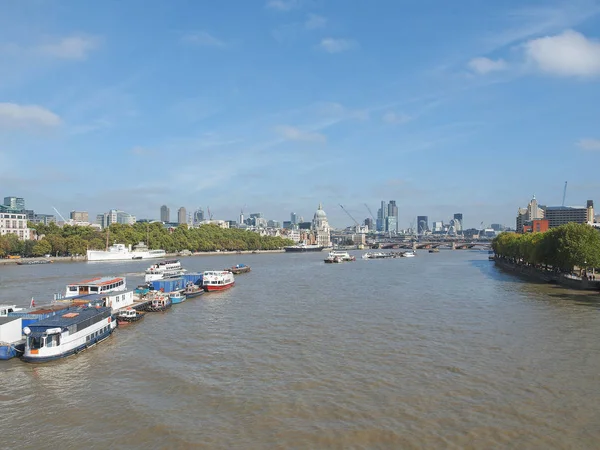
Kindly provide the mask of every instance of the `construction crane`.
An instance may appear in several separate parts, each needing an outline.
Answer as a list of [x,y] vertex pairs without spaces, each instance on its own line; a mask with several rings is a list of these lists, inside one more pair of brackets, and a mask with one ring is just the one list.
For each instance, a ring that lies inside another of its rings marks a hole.
[[353,220],[356,225],[357,228],[356,229],[358,232],[360,229],[360,225],[349,212],[345,209],[343,205],[339,204],[341,205],[339,205],[346,214]]
[[565,181],[565,182],[563,193],[562,204],[563,208],[565,206],[565,202],[567,189],[567,181]]
[[63,222],[67,223],[68,222],[57,209],[53,206],[54,211],[58,214],[63,221]]
[[366,203],[364,204],[370,214],[371,217],[374,223],[376,222],[376,220],[372,212],[367,204]]

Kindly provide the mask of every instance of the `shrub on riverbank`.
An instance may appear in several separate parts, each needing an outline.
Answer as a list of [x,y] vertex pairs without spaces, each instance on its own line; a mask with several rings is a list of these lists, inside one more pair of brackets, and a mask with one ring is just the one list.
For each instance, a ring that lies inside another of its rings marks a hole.
[[[112,224],[108,233],[109,243],[117,242],[132,246],[143,241],[152,249],[163,249],[171,253],[186,249],[191,251],[242,250],[275,250],[294,243],[290,240],[279,237],[263,236],[257,233],[240,229],[224,229],[214,225],[204,225],[197,228],[188,229],[187,225],[182,225],[174,229],[165,229],[161,223],[137,223],[133,225]],[[48,254],[55,256],[85,254],[87,249],[105,249],[108,231],[98,231],[91,227],[71,226],[67,225],[60,227],[52,223],[48,225],[39,224],[30,226],[36,229],[37,234],[44,237],[38,241],[19,241],[15,235],[9,234],[0,237],[0,257],[8,255],[41,256]]]
[[532,233],[520,234],[503,232],[493,240],[492,247],[497,256],[519,263],[550,266],[564,272],[572,272],[575,267],[583,268],[590,267],[600,267],[600,233],[588,224],[569,223],[542,233]]

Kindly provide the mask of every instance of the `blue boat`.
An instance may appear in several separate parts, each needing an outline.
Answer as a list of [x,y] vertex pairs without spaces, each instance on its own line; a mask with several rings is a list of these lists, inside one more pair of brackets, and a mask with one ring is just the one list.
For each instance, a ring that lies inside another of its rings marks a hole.
[[177,304],[185,302],[187,300],[187,296],[184,294],[182,290],[180,290],[169,293],[169,297],[172,303],[173,304]]
[[193,283],[189,283],[186,287],[183,291],[183,292],[186,296],[188,299],[196,297],[201,295],[205,293],[205,292],[204,288],[200,285],[198,285]]
[[0,360],[7,360],[17,356],[21,356],[23,353],[25,345],[25,341],[22,334],[22,319],[17,317],[0,317]]
[[163,292],[168,293],[183,289],[186,285],[186,283],[182,277],[176,278],[171,278],[159,280],[155,280],[150,282],[151,285],[154,290]]

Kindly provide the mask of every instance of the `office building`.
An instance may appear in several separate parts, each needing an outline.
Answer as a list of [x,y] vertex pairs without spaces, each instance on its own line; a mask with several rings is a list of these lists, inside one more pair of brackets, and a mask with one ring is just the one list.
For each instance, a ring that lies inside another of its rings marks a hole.
[[72,221],[79,222],[89,222],[89,217],[88,212],[84,212],[72,211],[70,213],[70,218]]
[[187,223],[187,215],[186,208],[182,206],[178,210],[178,224],[183,224]]
[[0,212],[0,236],[8,234],[14,234],[18,236],[19,240],[31,240],[31,230],[27,226],[27,218],[25,213],[8,213]]
[[204,221],[204,212],[202,208],[198,208],[194,213],[193,218],[193,222],[194,224],[198,224],[203,221]]
[[109,212],[102,214],[97,215],[97,224],[104,228],[105,228],[115,223],[132,225],[136,223],[136,218],[132,215],[123,211],[112,209]]
[[593,223],[594,219],[594,208],[592,200],[588,200],[586,206],[573,207],[571,206],[548,206],[538,205],[537,201],[534,196],[526,208],[519,208],[516,219],[516,230],[519,234],[525,231],[535,231],[538,229],[543,230],[546,223],[540,222],[534,224],[533,222],[537,220],[546,219],[548,223],[548,228],[554,228],[569,223]]
[[463,214],[461,213],[455,213],[453,217],[453,224],[454,228],[457,233],[461,232],[463,229]]
[[16,211],[24,211],[25,209],[25,203],[24,198],[14,197],[4,197],[4,206],[5,206],[11,210]]
[[167,205],[163,205],[160,209],[160,219],[162,222],[169,223],[170,221],[170,210]]
[[398,233],[398,208],[395,200],[390,200],[387,206],[388,210],[388,217],[386,229],[385,231],[389,232]]
[[552,228],[572,222],[577,223],[593,223],[594,217],[593,201],[588,199],[586,207],[571,207],[563,206],[545,207],[545,217],[548,221],[549,228]]
[[298,222],[297,214],[294,212],[293,211],[290,215],[290,221],[292,225],[296,225]]
[[419,234],[423,234],[429,231],[428,222],[428,216],[417,216],[417,233]]

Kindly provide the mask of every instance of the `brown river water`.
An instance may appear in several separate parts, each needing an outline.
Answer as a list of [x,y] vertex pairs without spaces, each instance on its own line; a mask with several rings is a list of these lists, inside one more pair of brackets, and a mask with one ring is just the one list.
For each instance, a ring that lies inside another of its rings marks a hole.
[[[81,449],[131,448],[136,449],[410,449],[433,448],[464,449],[600,449],[600,297],[520,280],[497,269],[482,251],[447,251],[434,254],[419,252],[416,258],[365,260],[341,264],[323,264],[324,253],[236,255],[181,258],[188,271],[219,269],[241,262],[252,266],[252,273],[236,276],[236,286],[225,292],[208,294],[175,306],[167,313],[149,313],[141,322],[117,329],[110,339],[88,351],[60,361],[34,365],[16,359],[0,362],[0,449]],[[148,261],[103,263],[72,263],[0,267],[0,302],[27,305],[33,295],[38,305],[50,300],[53,292],[64,292],[65,285],[93,275],[125,275],[131,289],[141,282]]]

